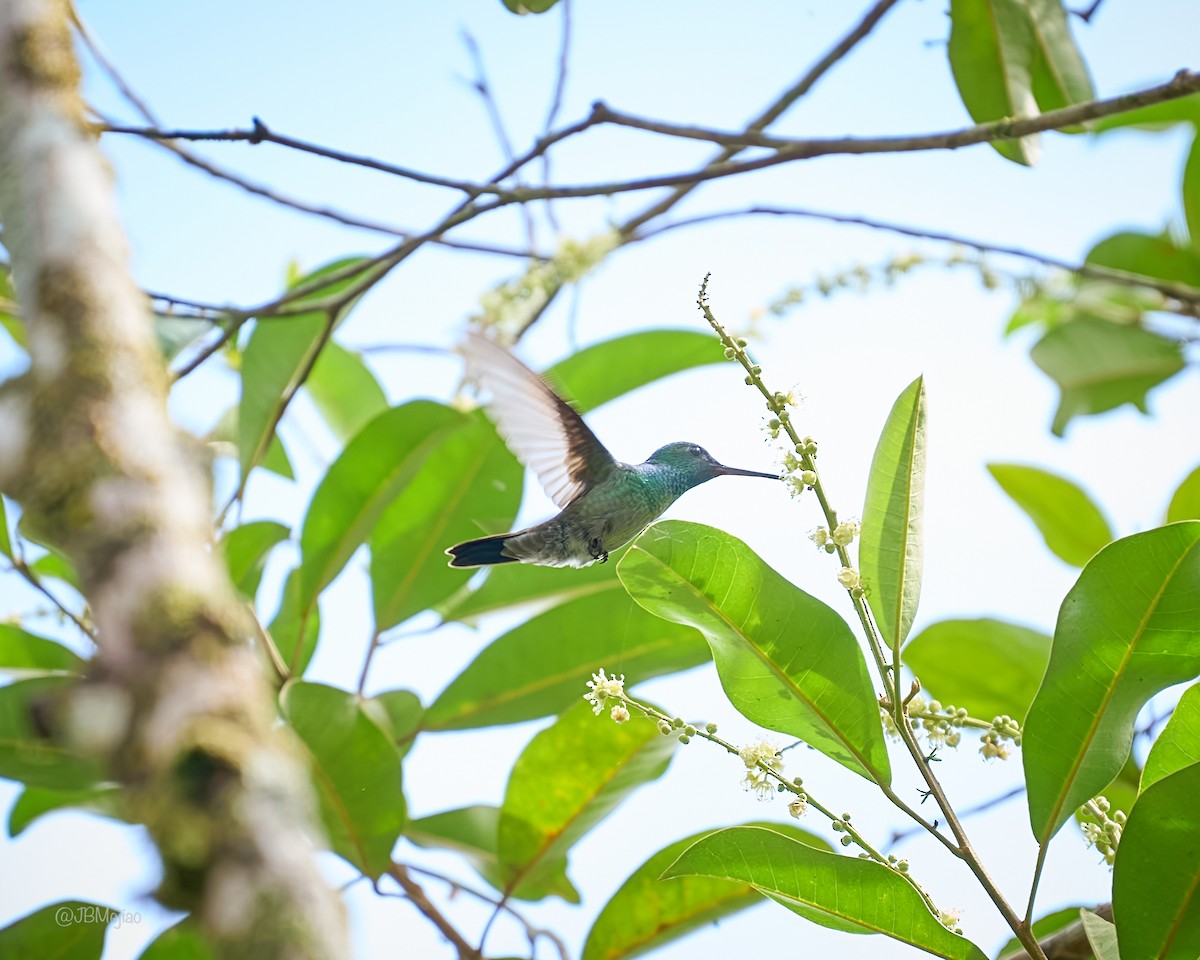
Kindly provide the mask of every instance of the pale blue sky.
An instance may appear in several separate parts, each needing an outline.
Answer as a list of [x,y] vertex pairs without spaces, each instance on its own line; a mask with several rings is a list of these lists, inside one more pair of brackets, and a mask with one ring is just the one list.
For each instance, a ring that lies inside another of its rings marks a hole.
[[[924,372],[930,407],[926,574],[918,626],[950,616],[998,616],[1048,629],[1076,573],[1048,555],[1032,527],[989,481],[983,463],[1019,459],[1073,476],[1094,493],[1122,535],[1157,524],[1173,487],[1200,458],[1195,440],[1200,391],[1193,369],[1151,395],[1152,420],[1128,409],[1073,423],[1064,441],[1048,435],[1056,390],[1028,361],[1029,336],[1000,339],[1012,292],[986,293],[969,271],[927,267],[890,290],[839,294],[778,319],[763,318],[754,348],[771,383],[802,388],[801,430],[820,439],[824,483],[843,514],[857,514],[876,436],[896,393]],[[246,126],[255,114],[279,132],[447,175],[482,179],[503,162],[478,99],[464,80],[472,72],[459,30],[475,34],[518,151],[542,128],[558,54],[559,16],[514,18],[495,0],[464,3],[98,2],[83,0],[80,11],[126,76],[169,125],[192,128]],[[681,215],[769,202],[864,214],[1079,259],[1096,240],[1119,227],[1154,230],[1179,219],[1178,184],[1186,136],[1174,133],[1045,138],[1042,165],[1023,170],[982,146],[952,153],[814,160],[703,188],[678,211]],[[745,123],[842,34],[866,4],[574,2],[571,73],[560,120],[576,120],[597,97],[631,112],[731,129]],[[388,238],[301,216],[213,181],[145,143],[107,136],[138,280],[149,288],[204,300],[250,303],[277,293],[290,260],[307,269],[342,255],[385,249]],[[916,250],[945,257],[946,248],[851,227],[761,219],[683,230],[618,253],[584,285],[575,308],[580,344],[648,325],[696,328],[695,288],[709,270],[715,312],[734,327],[795,282]],[[781,133],[822,135],[926,132],[968,124],[945,59],[945,3],[905,0],[864,45],[775,127]],[[658,846],[706,826],[787,815],[781,803],[758,804],[737,786],[741,765],[695,744],[681,751],[665,779],[642,791],[575,849],[571,867],[585,906],[536,905],[529,914],[564,934],[576,954],[592,918],[622,879]],[[111,932],[106,958],[132,958],[164,921],[144,895],[155,883],[155,862],[139,830],[61,813],[0,844],[0,923],[56,899],[80,897],[143,913],[144,922]],[[732,367],[710,367],[652,386],[597,411],[588,421],[619,458],[640,460],[663,441],[692,438],[729,463],[770,468],[757,403]],[[345,345],[453,344],[482,292],[517,269],[512,260],[426,248],[367,297],[338,335]],[[266,145],[215,144],[199,152],[278,190],[408,228],[428,226],[456,197]],[[814,504],[725,480],[692,491],[669,515],[715,524],[742,538],[789,578],[846,614],[835,566],[803,538],[819,520]],[[1101,96],[1159,82],[1193,62],[1198,18],[1194,3],[1107,0],[1093,24],[1075,26]],[[406,761],[406,794],[414,815],[500,798],[511,761],[539,723],[423,741]],[[661,953],[677,960],[788,946],[814,956],[901,958],[917,954],[883,938],[848,940],[767,905]],[[554,159],[555,180],[576,183],[693,167],[711,148],[606,128],[564,146]],[[434,696],[500,626],[402,641],[377,657],[370,689],[406,686]],[[367,581],[353,562],[323,604],[325,634],[309,678],[352,686],[370,633]],[[335,446],[302,401],[284,432],[300,476],[295,485],[260,475],[251,485],[245,516],[297,521]],[[361,884],[350,895],[357,957],[450,956],[405,902],[377,898]],[[902,848],[939,903],[962,907],[965,932],[990,952],[1007,936],[994,910],[936,845],[918,839]],[[970,825],[1001,886],[1023,904],[1034,850],[1019,800]],[[1109,873],[1067,827],[1052,849],[1039,912],[1067,903],[1105,900]],[[807,751],[791,751],[787,764],[882,843],[897,821],[843,769]],[[681,715],[716,720],[733,740],[752,738],[752,728],[725,706],[711,668],[644,686],[647,695]],[[369,358],[394,402],[419,394],[447,398],[460,372],[452,359],[393,353]],[[983,765],[969,744],[937,770],[962,806],[1002,793],[1020,774],[1016,763]],[[203,430],[238,396],[234,375],[217,371],[192,378],[173,402],[180,423]],[[582,240],[649,199],[631,196],[556,204],[565,233]],[[562,297],[521,347],[535,367],[564,355],[572,297]],[[520,216],[511,210],[467,226],[462,237],[514,244],[523,238]],[[93,69],[88,94],[104,109],[135,119]],[[3,579],[1,613],[30,609],[31,597]],[[520,951],[521,934],[501,921],[489,948]],[[474,931],[484,914],[462,897],[449,909]],[[545,517],[550,503],[534,490],[523,515]],[[286,568],[282,556],[267,574],[268,599]],[[330,857],[329,876],[343,882],[352,874]],[[0,782],[0,812],[18,791]],[[449,856],[425,861],[455,871]]]

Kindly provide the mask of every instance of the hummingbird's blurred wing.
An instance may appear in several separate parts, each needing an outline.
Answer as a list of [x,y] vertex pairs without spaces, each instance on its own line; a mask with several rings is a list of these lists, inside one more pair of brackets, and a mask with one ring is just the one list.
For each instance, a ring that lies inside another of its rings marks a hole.
[[609,476],[617,463],[575,410],[557,394],[543,378],[529,369],[504,347],[473,331],[459,349],[466,360],[468,375],[476,379],[492,396],[487,408],[500,434],[520,461],[535,472],[548,495],[560,508],[564,508],[586,491]]

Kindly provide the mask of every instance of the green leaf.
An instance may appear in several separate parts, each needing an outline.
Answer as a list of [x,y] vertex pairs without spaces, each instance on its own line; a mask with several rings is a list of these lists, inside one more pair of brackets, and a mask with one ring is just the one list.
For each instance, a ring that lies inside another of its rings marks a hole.
[[238,592],[252,601],[256,596],[268,555],[274,547],[288,538],[290,530],[286,525],[274,521],[262,520],[243,524],[227,533],[221,540],[221,546],[232,581]]
[[1129,402],[1146,413],[1146,394],[1152,388],[1178,373],[1184,365],[1180,344],[1140,327],[1116,324],[1092,318],[1081,318],[1052,329],[1030,350],[1033,361],[1059,385],[1062,394],[1052,427],[1055,436],[1062,436],[1069,421],[1076,416],[1105,412]]
[[1193,141],[1184,169],[1182,181],[1182,203],[1193,250],[1200,250],[1200,136],[1196,136]]
[[419,731],[424,714],[424,708],[418,696],[410,690],[398,689],[384,692],[363,702],[364,709],[371,711],[382,711],[382,716],[377,712],[373,715],[379,725],[390,732],[400,751],[402,757],[408,752],[416,735]]
[[[1034,936],[1040,941],[1080,920],[1080,912],[1085,907],[1077,906],[1071,906],[1050,913],[1034,921],[1031,928]],[[1014,937],[1009,939],[996,955],[999,960],[1003,960],[1011,954],[1020,953],[1028,957],[1019,941]]]
[[1152,784],[1183,768],[1200,762],[1200,684],[1193,684],[1181,696],[1169,720],[1150,748],[1141,777],[1140,788],[1143,792]]
[[[217,423],[205,438],[206,442],[214,446],[217,456],[236,456],[238,432],[238,407],[231,407],[221,416]],[[257,465],[263,469],[289,480],[294,479],[294,473],[288,456],[278,436],[274,435],[270,440],[266,451]]]
[[320,592],[337,576],[395,498],[419,474],[430,453],[446,434],[465,423],[464,416],[436,402],[418,400],[381,413],[357,434],[326,473],[316,489],[304,519],[300,540],[302,558],[299,600],[303,617],[313,607]]
[[926,439],[926,404],[922,378],[918,378],[903,391],[892,407],[876,447],[870,471],[862,517],[862,528],[859,552],[860,572],[868,588],[867,597],[886,645],[896,649],[906,639],[914,619],[920,595],[922,559],[922,533]]
[[880,933],[917,947],[934,956],[956,960],[987,960],[979,947],[947,930],[932,914],[918,891],[896,871],[874,861],[834,854],[799,842],[770,829],[755,827],[736,827],[716,831],[692,845],[664,873],[664,877],[707,876],[745,883],[784,906],[820,924],[843,930],[852,927],[864,933]]
[[166,930],[153,941],[140,956],[137,960],[213,960],[214,956],[212,949],[199,931],[193,918],[189,916]]
[[8,524],[4,499],[1,495],[0,497],[0,553],[11,561],[13,558],[13,553]]
[[19,316],[19,310],[14,289],[12,285],[10,272],[6,265],[0,268],[0,327],[6,331],[17,346],[23,350],[27,350],[27,337],[25,327]]
[[370,536],[372,590],[377,630],[387,629],[452,596],[475,572],[450,567],[445,556],[446,548],[460,541],[479,536],[481,521],[509,530],[519,508],[524,471],[498,435],[493,425],[477,412],[466,426],[442,437],[430,451],[420,471],[382,514]]
[[1089,562],[1061,606],[1045,678],[1029,710],[1024,728],[1023,751],[1032,829],[1039,842],[1046,843],[1077,808],[1111,781],[1128,758],[1136,715],[1147,700],[1164,687],[1194,678],[1200,671],[1200,622],[1195,615],[1196,584],[1200,581],[1200,522],[1185,522],[1123,538],[1104,548]]
[[1090,122],[1090,129],[1097,134],[1116,129],[1135,127],[1143,130],[1156,131],[1166,130],[1179,123],[1191,123],[1200,126],[1200,94],[1192,94],[1187,96],[1166,101],[1108,116]]
[[289,722],[311,754],[315,781],[323,819],[333,850],[374,880],[390,867],[390,854],[405,824],[405,802],[401,787],[401,758],[390,736],[374,722],[353,694],[333,687],[291,680],[281,692],[281,704]]
[[1166,522],[1170,523],[1185,520],[1200,520],[1200,466],[1198,466],[1185,479],[1174,492],[1167,510]]
[[[705,830],[668,845],[654,854],[633,872],[601,910],[588,934],[581,960],[625,960],[662,947],[701,927],[762,902],[761,896],[748,884],[700,876],[683,876],[665,880],[660,875],[692,844],[717,831]],[[795,826],[783,823],[755,823],[746,825],[772,829],[800,843],[824,850],[831,849],[826,841]]]
[[56,579],[70,586],[78,592],[82,594],[82,589],[77,572],[69,560],[60,552],[56,549],[48,547],[44,555],[29,563],[30,570],[40,579],[44,580],[48,578]]
[[1034,48],[1032,67],[1032,88],[1040,110],[1044,112],[1095,99],[1095,93],[1087,67],[1071,34],[1067,13],[1060,0],[1026,0],[1032,29]]
[[1166,281],[1181,283],[1200,288],[1200,255],[1192,248],[1178,245],[1168,233],[1152,235],[1129,231],[1116,233],[1100,241],[1086,256],[1086,263]]
[[669,765],[675,738],[663,736],[653,722],[632,721],[619,726],[608,718],[594,716],[589,704],[581,699],[550,726],[536,735],[523,751],[512,768],[501,809],[497,849],[505,877],[504,890],[515,889],[545,863],[564,856],[572,845],[618,806],[623,799],[637,787],[661,776]]
[[300,570],[292,569],[285,582],[279,608],[268,629],[276,648],[294,676],[302,676],[313,656],[319,639],[321,624],[319,607],[315,604],[307,610],[301,608],[300,597]]
[[[242,393],[239,405],[237,441],[243,488],[250,471],[262,460],[285,408],[332,332],[350,311],[352,304],[347,304],[334,318],[321,311],[297,314],[282,318],[257,321],[243,352],[241,373]],[[322,285],[292,303],[297,306],[332,296],[346,289],[355,280],[343,279]],[[364,258],[351,258],[328,264],[292,285],[319,283],[322,278],[361,262]]]
[[94,759],[75,753],[39,731],[40,724],[35,718],[46,713],[53,715],[58,696],[76,683],[72,678],[57,676],[43,676],[14,682],[0,689],[0,776],[34,786],[71,790],[92,786],[100,777],[99,765]]
[[609,563],[591,565],[581,568],[559,568],[520,564],[509,564],[489,567],[481,585],[476,588],[464,588],[438,607],[444,622],[472,623],[486,614],[528,606],[547,608],[585,596],[623,590],[616,574],[617,563],[624,554],[623,548],[611,554]]
[[1082,922],[1086,936],[1095,956],[1095,960],[1120,960],[1115,925],[1111,922],[1099,916],[1090,910],[1084,909],[1081,913]]
[[[972,119],[978,123],[1023,116],[1036,116],[1038,111],[1034,98],[1032,72],[1035,50],[1031,19],[1024,4],[1018,0],[950,0],[951,26],[948,54],[958,91]],[[1003,157],[1029,166],[1037,161],[1038,137],[1032,136],[1020,140],[996,141],[991,144]]]
[[116,818],[121,789],[113,785],[97,785],[71,790],[57,790],[40,787],[26,786],[10,809],[8,823],[8,833],[10,837],[15,837],[25,830],[33,821],[49,813],[66,808],[81,808],[91,812]]
[[[405,837],[419,847],[451,850],[463,856],[486,882],[502,892],[506,884],[506,875],[497,857],[496,847],[501,813],[498,807],[480,805],[441,812],[412,822],[405,829]],[[557,896],[571,904],[581,903],[581,896],[566,875],[567,859],[565,855],[546,858],[530,870],[510,896],[518,900],[537,901],[550,896]]]
[[304,386],[321,415],[339,441],[345,444],[365,425],[388,407],[386,396],[378,381],[363,361],[360,354],[350,351],[331,340],[320,353]]
[[42,908],[17,920],[0,931],[0,956],[15,958],[37,958],[41,960],[96,960],[103,954],[109,908],[80,901],[63,901]]
[[1200,792],[1200,764],[1194,764],[1169,775],[1148,787],[1131,810],[1117,851],[1113,875],[1113,907],[1121,956],[1128,958],[1154,957],[1158,960],[1192,960],[1200,955],[1200,820],[1196,816],[1196,799]]
[[208,333],[212,328],[208,323],[189,318],[185,318],[166,313],[156,313],[153,322],[154,333],[160,350],[164,358],[169,361],[173,359],[184,349],[194,343]]
[[550,381],[560,386],[579,412],[586,412],[642,386],[680,371],[724,361],[722,344],[714,335],[685,330],[664,329],[643,331],[618,337],[584,348],[549,368],[544,374]]
[[873,686],[860,648],[846,622],[825,604],[794,586],[762,561],[744,542],[711,527],[678,521],[657,522],[633,542],[617,573],[635,602],[664,619],[697,627],[709,641],[723,688],[735,708],[755,724],[799,738],[849,768],[882,784],[890,781],[890,768]]
[[635,683],[693,667],[711,658],[705,639],[689,627],[667,624],[641,609],[624,592],[589,595],[567,602],[529,620],[494,641],[437,697],[424,716],[424,730],[464,729],[518,722],[560,712],[584,696],[586,680],[600,666],[627,673]]
[[943,703],[968,708],[972,716],[987,720],[1004,715],[1020,720],[1025,714],[1037,690],[1049,658],[1051,638],[1036,630],[998,620],[985,618],[974,620],[945,620],[930,625],[910,640],[903,652],[904,662],[921,681],[922,687]]
[[513,13],[520,14],[539,14],[548,12],[559,0],[503,0],[504,6]]
[[9,624],[0,624],[0,672],[51,671],[78,672],[84,663],[76,654],[56,641],[30,633],[17,626]]
[[1101,549],[1113,540],[1113,534],[1105,517],[1085,491],[1069,480],[1038,468],[1014,464],[991,463],[986,467],[998,484],[1034,522],[1051,552],[1070,565],[1081,567]]

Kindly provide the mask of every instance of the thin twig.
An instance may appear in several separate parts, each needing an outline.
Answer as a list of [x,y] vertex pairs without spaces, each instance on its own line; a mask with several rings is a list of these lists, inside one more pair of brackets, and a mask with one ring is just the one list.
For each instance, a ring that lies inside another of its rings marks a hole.
[[428,898],[420,885],[413,881],[404,865],[393,862],[387,872],[399,884],[405,895],[416,907],[442,934],[455,948],[461,960],[482,960],[482,954],[470,944]]
[[[1023,794],[1026,789],[1023,785],[1010,789],[1004,793],[961,811],[959,815],[962,819],[985,812]],[[888,850],[892,849],[896,845],[912,836],[922,832],[921,827],[913,827],[905,830],[894,831],[888,843]]]
[[86,636],[95,643],[97,638],[93,628],[89,625],[43,584],[41,580],[18,552],[11,559],[11,568],[19,575],[32,587],[50,601],[57,610],[68,619]]

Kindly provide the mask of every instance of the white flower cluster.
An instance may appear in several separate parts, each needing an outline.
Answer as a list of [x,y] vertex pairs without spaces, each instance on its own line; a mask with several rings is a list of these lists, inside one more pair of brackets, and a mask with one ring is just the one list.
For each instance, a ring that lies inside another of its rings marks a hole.
[[782,759],[779,754],[777,745],[764,738],[739,749],[739,755],[748,769],[742,783],[745,790],[752,791],[761,799],[768,799],[776,790],[775,784],[770,778],[768,770],[781,775],[783,768]]
[[[609,698],[624,698],[624,675],[608,677],[602,667],[598,673],[593,674],[591,680],[586,683],[590,693],[584,694],[584,699],[591,703],[594,715],[599,716]],[[620,702],[613,709],[612,719],[619,723],[623,722],[629,718],[628,712]],[[618,717],[619,710],[624,716]]]

